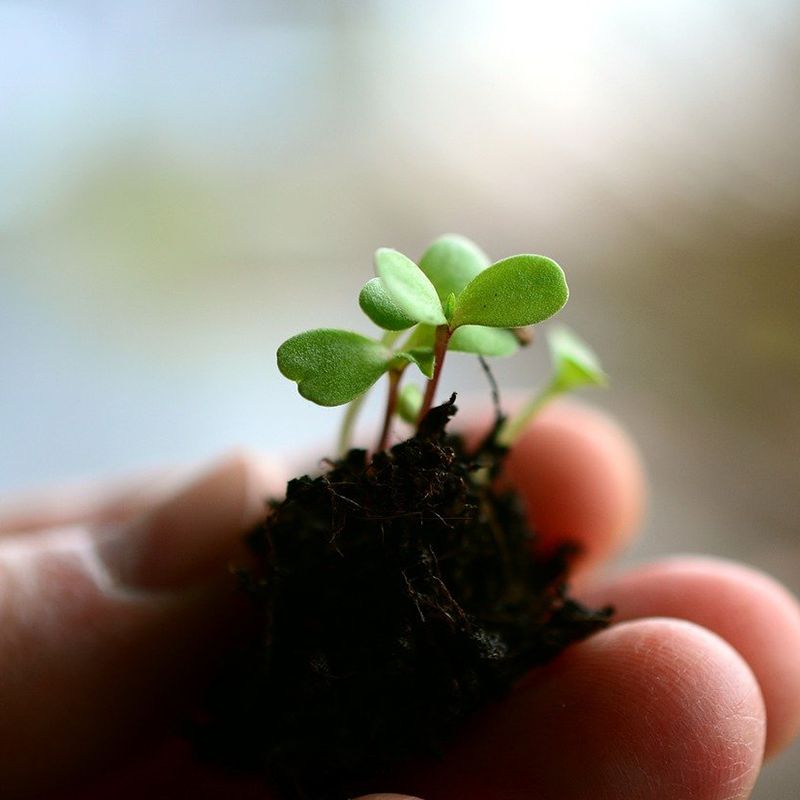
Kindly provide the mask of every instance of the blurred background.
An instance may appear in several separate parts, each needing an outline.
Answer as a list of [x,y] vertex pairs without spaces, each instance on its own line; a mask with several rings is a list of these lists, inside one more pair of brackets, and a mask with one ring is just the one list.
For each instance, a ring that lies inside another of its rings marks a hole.
[[[630,560],[677,551],[709,552],[743,559],[775,574],[800,592],[800,346],[800,91],[800,5],[790,0],[562,0],[554,2],[368,0],[141,0],[137,2],[0,0],[0,494],[40,484],[209,458],[234,445],[286,452],[332,441],[341,411],[310,406],[276,370],[273,351],[285,337],[314,326],[347,326],[370,332],[355,303],[377,245],[393,246],[416,258],[434,236],[454,230],[475,239],[495,258],[526,250],[550,255],[566,267],[573,294],[564,318],[596,347],[613,379],[612,391],[591,397],[623,420],[639,440],[653,487],[646,535]],[[795,796],[800,779],[800,747],[769,766],[754,797],[777,800]],[[528,387],[542,379],[545,360],[540,347],[496,366],[503,387]],[[489,394],[477,362],[453,356],[442,388]]]

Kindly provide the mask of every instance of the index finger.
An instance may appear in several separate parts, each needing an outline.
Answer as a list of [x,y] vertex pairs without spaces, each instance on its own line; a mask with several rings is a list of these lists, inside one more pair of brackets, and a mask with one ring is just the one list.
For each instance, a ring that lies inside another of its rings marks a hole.
[[17,534],[76,524],[96,524],[125,521],[145,511],[184,482],[190,473],[189,468],[176,466],[148,471],[124,477],[88,481],[76,481],[60,485],[30,490],[12,495],[0,495],[0,535],[11,533]]
[[640,457],[631,439],[618,424],[601,412],[578,404],[555,404],[545,409],[520,437],[508,454],[506,470],[508,476],[523,497],[529,523],[538,536],[538,546],[547,551],[566,543],[576,544],[580,548],[573,567],[577,573],[594,567],[618,552],[631,541],[641,520],[645,496],[645,483]]

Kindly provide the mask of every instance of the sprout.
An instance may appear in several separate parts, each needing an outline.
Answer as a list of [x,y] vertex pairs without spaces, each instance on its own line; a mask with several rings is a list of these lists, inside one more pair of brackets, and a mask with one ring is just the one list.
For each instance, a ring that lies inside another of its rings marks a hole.
[[510,446],[513,442],[542,408],[558,396],[584,386],[607,386],[608,379],[593,351],[573,332],[565,326],[559,326],[546,332],[553,370],[549,383],[538,393],[512,418],[506,421],[496,437],[498,444]]
[[[376,277],[367,282],[359,294],[359,305],[370,320],[385,331],[381,339],[372,339],[355,332],[322,328],[289,338],[278,350],[278,366],[283,375],[297,382],[300,395],[322,406],[350,403],[339,441],[343,453],[349,446],[353,424],[367,391],[384,373],[388,375],[389,389],[379,449],[387,446],[394,414],[408,421],[420,421],[431,408],[448,350],[491,357],[508,356],[517,351],[523,338],[517,329],[541,322],[561,310],[569,294],[563,271],[557,263],[541,255],[516,255],[491,264],[483,251],[464,237],[449,235],[436,240],[424,253],[419,266],[399,251],[383,247],[375,252]],[[540,406],[552,396],[587,383],[600,383],[601,370],[590,350],[564,328],[549,338],[555,369],[554,378],[544,392],[526,407],[526,419],[507,423],[500,433],[507,444]],[[406,368],[413,363],[428,380],[424,394],[413,384],[400,387]]]

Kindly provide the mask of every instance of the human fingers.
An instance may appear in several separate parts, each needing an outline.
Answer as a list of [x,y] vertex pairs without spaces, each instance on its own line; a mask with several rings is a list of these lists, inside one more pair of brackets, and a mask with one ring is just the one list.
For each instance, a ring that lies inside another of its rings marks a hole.
[[6,797],[43,796],[45,786],[74,779],[126,749],[130,740],[176,712],[214,663],[234,625],[235,585],[227,571],[227,562],[247,529],[264,514],[264,499],[283,488],[277,470],[249,457],[236,455],[223,460],[132,525],[76,526],[0,538],[0,720],[0,781]]
[[[753,674],[731,647],[713,634],[690,623],[661,619],[620,624],[570,649],[550,668],[535,672],[505,700],[477,716],[442,759],[417,766],[412,774],[390,776],[380,783],[405,794],[368,795],[360,800],[485,800],[488,796],[496,800],[611,800],[661,800],[665,797],[695,800],[743,800],[748,797],[759,770],[764,738],[764,708]],[[137,786],[146,791],[177,785],[171,776],[186,775],[185,787],[198,785],[200,798],[228,797],[232,785],[210,775],[201,783],[185,756],[176,760],[173,752],[166,762],[155,760],[137,783],[121,775],[118,780],[99,784],[95,793],[68,796],[70,800],[90,800],[110,796],[108,788],[119,788],[119,797],[140,796],[127,790]],[[257,784],[241,785],[242,797],[259,796]]]
[[432,800],[520,800],[619,800],[661,800],[667,797],[688,800],[740,800],[748,797],[761,766],[765,731],[764,707],[758,685],[748,666],[728,644],[711,632],[687,622],[663,618],[619,624],[571,648],[550,667],[534,673],[504,701],[479,715],[442,759],[422,765],[416,774],[394,781],[391,788]]
[[507,456],[507,474],[524,499],[530,524],[538,535],[540,548],[551,549],[563,543],[575,543],[581,550],[575,562],[573,574],[596,566],[622,549],[632,538],[640,521],[644,504],[645,484],[641,462],[631,439],[616,422],[602,412],[577,404],[554,404],[545,410],[520,437]]
[[766,754],[772,755],[787,745],[800,731],[800,608],[796,599],[775,580],[751,568],[716,558],[680,556],[642,567],[602,582],[584,594],[587,602],[613,603],[618,620],[626,620],[654,616],[668,616],[689,620],[711,630],[731,644],[747,662],[758,680],[765,702],[767,721]]
[[145,797],[157,800],[181,800],[186,797],[195,800],[278,800],[259,776],[234,775],[215,768],[208,764],[199,762],[187,741],[173,737],[157,742],[147,751],[132,754],[127,763],[98,774],[91,780],[63,791],[57,790],[35,800],[140,800]]
[[78,524],[98,524],[124,521],[144,512],[180,487],[193,472],[189,468],[176,466],[109,480],[75,482],[0,496],[0,534],[20,533]]

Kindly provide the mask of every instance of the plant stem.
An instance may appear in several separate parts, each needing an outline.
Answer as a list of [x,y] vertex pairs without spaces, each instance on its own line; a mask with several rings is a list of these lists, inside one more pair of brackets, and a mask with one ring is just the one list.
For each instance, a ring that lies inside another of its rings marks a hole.
[[396,410],[400,380],[404,369],[393,369],[388,372],[389,387],[385,414],[383,426],[377,449],[378,453],[388,447],[389,440],[391,429],[391,423]]
[[343,458],[350,450],[355,423],[368,394],[368,390],[349,403],[344,416],[340,430],[337,447],[339,456]]
[[522,432],[541,409],[561,393],[555,385],[549,384],[539,392],[514,415],[503,424],[496,436],[497,444],[508,448]]
[[428,381],[418,420],[418,424],[431,409],[441,374],[442,368],[447,350],[448,343],[452,333],[448,325],[437,326],[434,351],[434,372],[432,378]]

